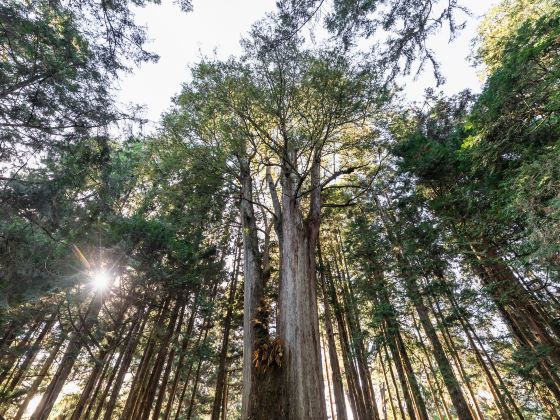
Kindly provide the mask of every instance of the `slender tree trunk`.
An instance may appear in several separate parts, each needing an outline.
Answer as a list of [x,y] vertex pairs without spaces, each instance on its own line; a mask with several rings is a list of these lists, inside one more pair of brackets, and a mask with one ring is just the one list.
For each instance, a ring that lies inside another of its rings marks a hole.
[[3,369],[0,373],[0,384],[3,384],[6,380],[6,386],[10,378],[9,375],[12,370],[15,369],[20,356],[28,346],[31,339],[34,334],[40,326],[42,324],[37,322],[33,322],[26,332],[22,339],[17,344],[14,349],[10,350],[8,347],[5,352],[7,353],[2,362]]
[[410,388],[414,403],[414,408],[416,409],[417,415],[420,419],[425,420],[429,419],[424,399],[421,392],[417,379],[412,367],[402,336],[399,332],[395,337],[399,355],[402,361],[402,365],[404,370],[406,379]]
[[20,420],[25,413],[27,409],[29,402],[32,400],[44,379],[47,375],[58,353],[65,340],[59,339],[50,352],[49,355],[42,365],[41,369],[29,389],[26,390],[25,399],[21,404],[13,420]]
[[484,419],[481,409],[479,405],[469,377],[465,370],[459,354],[456,348],[450,333],[446,324],[438,301],[435,301],[435,310],[434,312],[441,326],[441,333],[444,340],[450,353],[455,360],[457,368],[467,388],[475,409],[472,413],[473,417],[477,417],[480,419]]
[[[151,312],[148,310],[145,315],[139,317],[135,323],[131,331],[131,335],[124,350],[124,354],[123,359],[118,369],[118,370],[107,406],[104,415],[104,420],[111,420],[114,409],[126,374],[133,358],[134,351],[142,334]],[[103,406],[104,400],[103,398],[102,401],[96,412],[95,418],[97,419],[100,413],[99,408]],[[109,389],[108,385],[106,393]],[[139,320],[143,317],[142,321]],[[132,387],[130,391],[132,393]]]
[[337,322],[339,339],[345,371],[350,397],[351,406],[354,418],[360,419],[365,417],[365,409],[362,396],[359,394],[360,390],[358,382],[358,376],[351,355],[351,350],[346,325],[344,319],[343,309],[338,299],[336,288],[329,263],[327,262],[326,267],[326,271],[331,297],[333,304],[335,316]]
[[168,420],[170,416],[171,411],[174,401],[180,377],[180,373],[182,372],[184,363],[191,338],[199,302],[199,294],[196,293],[193,300],[193,304],[187,325],[186,331],[181,344],[180,354],[170,392],[169,393],[165,412],[163,416],[164,420]]
[[78,420],[82,418],[82,414],[87,404],[92,398],[92,391],[97,383],[99,379],[100,375],[102,371],[106,365],[106,359],[110,352],[106,349],[103,349],[100,353],[98,357],[99,360],[95,360],[93,368],[90,373],[88,380],[84,388],[82,389],[80,398],[78,402],[75,407],[74,411],[72,415],[71,420]]
[[156,339],[155,337],[157,329],[164,318],[170,302],[170,298],[166,298],[161,307],[152,324],[150,334],[145,345],[143,354],[135,373],[125,405],[121,415],[121,420],[134,417],[136,407],[141,397],[142,391],[148,372],[150,360],[153,354]]
[[536,346],[543,346],[550,349],[548,356],[553,365],[560,366],[560,337],[553,337],[548,330],[549,326],[538,309],[538,303],[534,301],[509,267],[502,260],[496,247],[490,241],[484,240],[480,242],[472,242],[471,247],[479,261],[473,263],[482,280],[495,302],[509,314],[508,318],[514,320],[516,326],[513,330],[519,332],[525,330],[524,338],[518,337],[523,341],[528,341],[532,348]]
[[[383,346],[388,366],[391,379],[396,396],[400,414],[402,419],[406,419],[405,411],[403,405],[402,400],[399,393],[397,383],[393,369],[393,365],[390,360],[386,342],[385,342]],[[406,381],[401,378],[401,385],[405,396],[408,395],[408,387],[407,386]],[[415,414],[412,409],[412,414],[411,419],[416,419]],[[407,403],[412,400],[408,396]],[[386,340],[387,342],[387,337],[385,333]],[[394,409],[393,412],[396,416]],[[395,363],[396,367],[398,365]],[[409,403],[412,405],[412,402]]]
[[8,393],[15,389],[19,384],[29,368],[33,363],[39,351],[44,338],[52,328],[55,322],[55,317],[51,316],[45,323],[45,324],[31,346],[26,352],[25,357],[20,366],[17,368],[17,372],[13,375],[3,392]]
[[325,328],[327,337],[330,364],[332,372],[333,390],[336,409],[337,419],[342,420],[346,420],[347,418],[343,384],[337,352],[332,323],[332,316],[328,297],[325,285],[326,280],[325,269],[321,254],[319,255],[321,278],[321,287],[323,298],[325,324]]
[[[392,414],[394,419],[397,419],[397,415],[394,404],[392,394],[388,380],[385,367],[385,363],[382,356],[381,348],[378,353],[380,362],[380,367],[383,374],[384,382],[383,381],[384,387],[387,391],[389,402],[391,409]],[[386,403],[384,403],[384,420],[387,420],[387,416]],[[391,363],[388,359],[386,363]],[[399,400],[400,402],[400,397]]]
[[[181,393],[179,398],[175,415],[175,420],[178,420],[180,417],[183,403],[189,383],[190,383],[190,378],[193,368],[194,362],[189,363],[189,364],[183,385]],[[203,337],[206,333],[207,329],[207,325],[208,320],[205,320],[202,327],[199,332],[197,339],[194,345],[194,348],[198,347]]]
[[165,335],[161,340],[158,346],[157,356],[145,387],[142,391],[142,396],[139,402],[134,419],[145,420],[149,417],[155,397],[159,380],[164,367],[165,361],[168,355],[168,351],[169,343],[174,333],[179,314],[183,305],[177,300],[172,311],[170,318],[167,325],[167,330]]
[[219,420],[222,407],[222,399],[224,395],[224,388],[226,384],[226,379],[227,373],[226,368],[227,356],[229,344],[229,340],[233,309],[235,302],[235,298],[237,287],[237,281],[239,272],[241,248],[240,246],[236,244],[236,252],[227,305],[227,310],[224,319],[224,329],[222,338],[222,342],[218,366],[215,394],[212,411],[212,420]]
[[[485,373],[487,380],[497,403],[499,402],[503,408],[501,409],[503,417],[513,419],[513,416],[508,407],[508,404],[501,392],[503,392],[508,401],[512,404],[515,414],[522,420],[524,420],[524,417],[500,375],[473,328],[468,320],[463,315],[458,303],[449,287],[446,287],[446,294],[467,337],[471,346],[474,350],[479,364]],[[501,389],[496,383],[483,357],[483,353],[500,383]],[[482,354],[478,347],[482,350]]]
[[[429,317],[429,311],[423,301],[422,296],[415,279],[406,268],[402,272],[404,279],[405,285],[409,299],[412,301],[424,331],[432,347],[434,356],[445,385],[450,396],[457,413],[459,420],[472,420],[473,418],[469,410],[469,406],[462,392],[460,383],[457,379],[450,363],[438,337],[435,329]],[[401,264],[406,264],[403,260],[402,254],[399,258]]]
[[69,343],[63,358],[56,372],[31,418],[31,420],[46,420],[48,417],[54,405],[65,382],[68,377],[81,350],[83,345],[83,335],[87,334],[97,319],[102,306],[102,295],[96,294],[92,300],[86,313],[84,322],[78,330],[73,332],[70,337]]
[[421,335],[419,327],[417,323],[416,317],[412,314],[414,325],[421,347],[426,358],[428,362],[429,369],[434,379],[435,384],[447,417],[447,418],[451,420],[453,418],[450,413],[447,404],[445,400],[445,396],[443,391],[438,380],[437,374],[432,362],[430,355],[426,347],[423,339]]
[[[165,370],[162,377],[159,381],[159,393],[153,411],[152,419],[156,420],[159,418],[164,399],[166,392],[169,379],[175,356],[175,348],[173,344],[167,356],[167,361],[166,365]],[[178,338],[183,321],[185,309],[185,306],[182,299],[180,299],[180,314],[178,319],[176,323],[175,331],[172,336]],[[150,404],[150,401],[147,403]]]
[[337,264],[337,271],[340,271],[339,278],[343,281],[342,286],[346,304],[350,329],[353,337],[360,379],[366,412],[367,418],[379,419],[378,409],[375,395],[367,362],[362,330],[361,331],[360,320],[358,305],[355,299],[355,295],[352,289],[352,285],[341,238],[338,229],[335,235],[340,261],[341,270],[338,268],[339,264]]
[[228,376],[228,372],[226,370],[226,376],[225,385],[223,389],[222,407],[220,420],[227,420],[227,414],[229,390],[229,384],[227,380]]

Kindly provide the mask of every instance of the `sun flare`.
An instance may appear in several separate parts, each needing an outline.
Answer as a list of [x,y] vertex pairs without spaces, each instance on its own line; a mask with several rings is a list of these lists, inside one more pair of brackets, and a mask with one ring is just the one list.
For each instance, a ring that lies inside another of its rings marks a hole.
[[99,271],[94,272],[92,276],[92,284],[95,290],[101,290],[105,289],[109,286],[110,278],[109,274],[107,271],[103,270],[99,270]]

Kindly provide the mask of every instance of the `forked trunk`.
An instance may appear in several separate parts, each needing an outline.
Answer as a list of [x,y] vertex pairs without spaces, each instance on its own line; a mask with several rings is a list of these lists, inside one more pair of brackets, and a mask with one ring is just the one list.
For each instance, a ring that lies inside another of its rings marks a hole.
[[315,161],[311,170],[311,188],[315,190],[311,193],[309,217],[304,220],[300,206],[296,184],[292,179],[289,168],[285,168],[282,178],[282,216],[281,269],[282,277],[279,300],[278,330],[284,344],[284,354],[283,374],[285,390],[285,402],[287,406],[286,419],[326,419],[326,411],[320,349],[320,341],[316,294],[316,250],[320,219],[320,200],[318,180],[319,163]]

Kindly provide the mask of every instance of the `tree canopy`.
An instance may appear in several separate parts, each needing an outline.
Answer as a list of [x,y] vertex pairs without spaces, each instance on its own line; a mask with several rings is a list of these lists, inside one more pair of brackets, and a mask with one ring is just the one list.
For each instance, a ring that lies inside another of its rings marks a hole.
[[[141,109],[118,106],[114,90],[119,76],[158,56],[144,48],[149,33],[135,22],[134,10],[146,1],[7,0],[0,9],[0,418],[13,419],[328,419],[552,419],[560,417],[560,89],[560,6],[552,0],[502,0],[482,18],[472,54],[485,79],[480,94],[465,90],[451,97],[429,89],[422,104],[409,103],[402,76],[431,64],[437,85],[445,81],[428,41],[446,26],[453,39],[469,12],[460,1],[278,1],[274,12],[256,24],[241,41],[243,53],[226,59],[203,57],[194,65],[152,134],[125,133],[123,126],[141,122]],[[184,13],[192,10],[190,1],[179,2]]]

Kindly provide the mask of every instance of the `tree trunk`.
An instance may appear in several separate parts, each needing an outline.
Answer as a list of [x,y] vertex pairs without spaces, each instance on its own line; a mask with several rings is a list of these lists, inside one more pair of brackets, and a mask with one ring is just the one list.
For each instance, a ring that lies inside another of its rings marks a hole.
[[56,317],[52,316],[46,321],[44,326],[34,341],[30,348],[27,349],[24,360],[18,368],[16,373],[12,377],[7,386],[3,390],[4,393],[9,393],[19,385],[22,378],[34,361],[39,351],[44,338],[54,325]]
[[79,329],[71,334],[68,346],[61,362],[56,372],[31,418],[31,420],[47,420],[52,409],[66,380],[67,379],[82,348],[83,344],[83,335],[87,334],[95,322],[102,307],[102,294],[96,294],[90,304],[86,313],[84,322]]
[[[425,304],[420,291],[418,288],[415,278],[404,267],[402,274],[404,278],[405,286],[409,298],[412,302],[418,315],[420,322],[433,350],[434,357],[452,402],[457,412],[457,415],[460,420],[472,420],[473,418],[469,410],[469,406],[462,392],[460,383],[457,379],[450,363],[438,337],[435,329],[429,317],[429,311]],[[398,258],[401,264],[405,264],[403,255]]]
[[242,404],[243,420],[249,420],[267,418],[272,420],[284,418],[281,396],[279,367],[273,366],[267,371],[257,367],[254,355],[258,354],[263,345],[269,346],[268,318],[267,305],[264,298],[264,289],[267,273],[263,273],[262,258],[259,248],[257,224],[253,204],[253,191],[249,162],[248,158],[242,156],[239,160],[242,198],[240,205],[243,233],[244,273],[243,364],[243,385]]
[[[124,378],[132,360],[135,349],[149,317],[150,312],[149,309],[144,316],[139,317],[132,328],[130,337],[124,350],[124,355],[115,378],[113,387],[104,416],[104,420],[110,420],[112,416],[121,388]],[[99,408],[97,409],[95,418],[97,419],[99,414]],[[101,408],[104,403],[104,399],[102,399],[100,406]],[[110,387],[108,385],[106,393]],[[144,318],[141,322],[140,318]]]
[[54,346],[50,352],[49,355],[43,364],[37,376],[33,382],[29,389],[26,390],[25,399],[21,404],[14,419],[15,420],[20,420],[25,413],[28,405],[31,400],[32,400],[48,372],[58,353],[63,344],[64,340],[60,339]]
[[226,314],[224,318],[224,329],[222,337],[222,342],[217,373],[217,376],[211,420],[219,420],[222,407],[222,399],[224,395],[224,388],[226,384],[227,368],[226,363],[229,344],[229,340],[232,317],[235,300],[235,296],[237,288],[237,282],[239,271],[241,247],[236,243],[236,252],[229,293]]
[[325,268],[322,262],[321,256],[319,253],[319,258],[321,270],[321,288],[323,297],[325,324],[325,328],[327,337],[329,353],[329,357],[332,373],[333,389],[336,408],[337,419],[342,420],[346,420],[347,418],[343,384],[336,347],[332,322],[332,316],[328,297],[325,285]]

